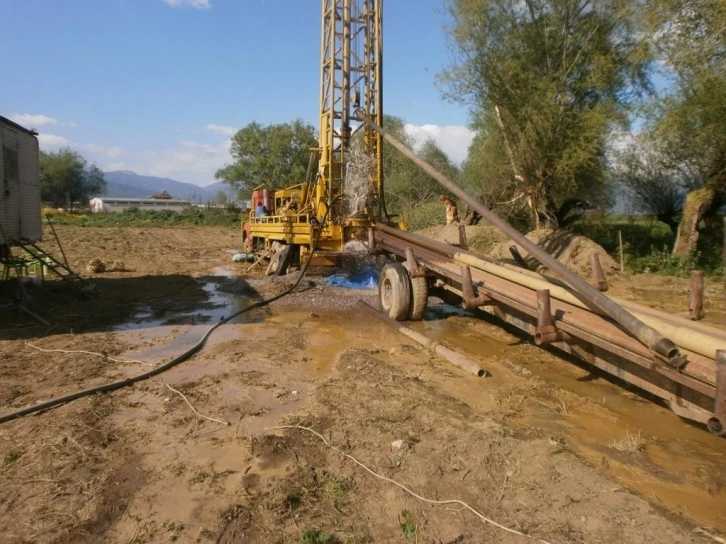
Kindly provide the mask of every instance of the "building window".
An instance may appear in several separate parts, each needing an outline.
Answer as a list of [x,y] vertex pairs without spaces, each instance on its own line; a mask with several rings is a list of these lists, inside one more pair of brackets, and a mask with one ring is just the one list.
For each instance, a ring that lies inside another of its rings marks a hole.
[[5,183],[13,181],[17,182],[19,178],[19,174],[18,153],[16,149],[3,146],[3,172]]

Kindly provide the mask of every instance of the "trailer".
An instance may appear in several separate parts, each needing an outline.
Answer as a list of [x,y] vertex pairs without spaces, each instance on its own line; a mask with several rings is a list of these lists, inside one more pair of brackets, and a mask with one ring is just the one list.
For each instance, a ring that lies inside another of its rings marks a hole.
[[39,160],[39,149],[37,132],[28,129],[0,115],[0,173],[2,177],[2,186],[0,190],[0,245],[13,246],[25,242],[37,242],[42,240],[41,202],[41,194]]
[[691,287],[691,320],[626,301],[605,296],[607,285],[595,255],[591,256],[593,277],[589,280],[579,276],[469,195],[359,110],[356,115],[400,152],[527,251],[557,277],[542,275],[476,254],[467,249],[464,235],[457,246],[440,242],[378,222],[368,232],[368,252],[387,255],[389,262],[382,269],[379,281],[380,306],[384,314],[398,321],[422,319],[430,293],[446,300],[453,298],[466,309],[485,312],[531,336],[536,345],[561,351],[659,398],[681,417],[704,425],[715,435],[726,436],[726,331],[699,323],[703,298],[703,272],[693,271]]

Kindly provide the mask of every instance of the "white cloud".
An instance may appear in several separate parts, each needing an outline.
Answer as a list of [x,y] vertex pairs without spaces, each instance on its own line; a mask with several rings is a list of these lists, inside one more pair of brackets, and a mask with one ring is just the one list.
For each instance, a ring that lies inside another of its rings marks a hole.
[[118,147],[107,147],[101,146],[94,144],[80,144],[76,145],[80,150],[89,152],[93,154],[101,155],[110,159],[114,159],[119,157],[125,153],[125,151]]
[[238,131],[234,127],[230,126],[225,126],[213,124],[208,124],[206,127],[207,130],[215,133],[227,136],[232,136]]
[[17,113],[11,116],[11,120],[17,123],[28,127],[35,128],[45,125],[55,125],[59,123],[57,119],[41,114]]
[[466,159],[469,147],[476,133],[467,127],[458,125],[442,126],[426,124],[426,125],[405,124],[405,131],[415,140],[416,144],[420,146],[428,139],[433,139],[438,145],[448,156],[453,162],[459,164]]
[[54,151],[67,147],[78,151],[89,161],[105,171],[122,170],[131,170],[139,174],[171,178],[201,185],[209,184],[215,182],[214,173],[231,160],[230,152],[231,140],[226,138],[221,143],[214,145],[202,143],[192,140],[182,140],[168,148],[135,151],[115,146],[106,146],[90,143],[79,143],[59,135],[42,133],[38,135],[40,148],[45,151]]
[[190,7],[196,9],[208,9],[212,7],[210,0],[162,0],[163,3],[173,8]]
[[230,153],[231,140],[227,140],[217,145],[210,145],[188,140],[181,140],[177,149],[153,150],[148,150],[144,152],[137,165],[133,168],[137,173],[170,178],[202,184],[208,184],[213,182],[215,172],[231,160]]
[[39,144],[40,148],[47,151],[50,150],[56,150],[62,147],[71,146],[72,142],[66,138],[62,136],[52,134],[44,133],[40,133],[38,136]]

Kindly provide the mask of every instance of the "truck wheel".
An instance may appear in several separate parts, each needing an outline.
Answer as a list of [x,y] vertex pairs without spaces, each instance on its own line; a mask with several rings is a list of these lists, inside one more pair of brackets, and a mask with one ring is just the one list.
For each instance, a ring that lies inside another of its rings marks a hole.
[[292,245],[279,245],[271,257],[267,270],[267,275],[270,276],[274,275],[277,276],[282,276],[286,274],[293,256]]
[[411,288],[408,274],[404,266],[399,263],[390,263],[385,265],[381,271],[379,281],[379,297],[381,308],[393,319],[400,321],[406,320],[409,314],[411,297]]
[[411,298],[408,316],[408,320],[415,321],[421,320],[427,308],[428,300],[428,280],[424,277],[414,278],[410,277],[410,271],[407,263],[403,264],[409,274],[411,289]]

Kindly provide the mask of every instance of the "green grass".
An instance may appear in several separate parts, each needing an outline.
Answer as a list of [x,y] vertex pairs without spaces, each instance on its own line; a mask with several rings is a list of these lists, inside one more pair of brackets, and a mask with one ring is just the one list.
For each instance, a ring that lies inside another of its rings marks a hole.
[[134,207],[120,212],[84,213],[73,213],[49,211],[44,211],[55,224],[85,227],[145,227],[154,226],[158,227],[171,226],[209,226],[239,228],[240,224],[244,219],[244,215],[234,209],[192,208],[179,212],[168,210],[141,210]]
[[310,529],[304,532],[301,537],[301,544],[338,544],[339,540],[333,536],[320,530],[315,528],[316,529]]
[[603,247],[619,263],[619,232],[622,236],[624,258],[627,271],[638,273],[653,273],[663,275],[684,277],[689,275],[691,270],[698,269],[704,270],[711,276],[720,276],[722,272],[722,236],[718,233],[710,236],[702,230],[698,252],[686,259],[674,257],[671,252],[675,241],[675,235],[666,224],[645,216],[618,216],[596,215],[577,222],[570,228],[573,232],[589,238]]
[[401,520],[400,524],[402,532],[407,539],[411,540],[415,538],[418,530],[418,527],[415,519],[412,513],[407,510],[403,510],[401,514]]
[[22,450],[17,448],[13,448],[5,453],[3,460],[3,466],[7,467],[17,461],[23,454]]

